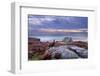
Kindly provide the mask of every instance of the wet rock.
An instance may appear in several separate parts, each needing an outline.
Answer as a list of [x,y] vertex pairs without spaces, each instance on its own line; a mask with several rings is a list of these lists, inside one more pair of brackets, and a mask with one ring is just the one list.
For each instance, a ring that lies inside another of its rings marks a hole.
[[75,54],[76,52],[78,56],[82,58],[88,58],[88,50],[80,47],[74,46],[69,47],[70,50],[75,52]]
[[[79,58],[79,56],[74,52],[69,50],[67,46],[61,46],[57,47],[53,47],[47,50],[51,53],[52,59],[56,59],[56,57],[60,59],[68,59]],[[58,54],[58,55],[57,56],[57,54]]]

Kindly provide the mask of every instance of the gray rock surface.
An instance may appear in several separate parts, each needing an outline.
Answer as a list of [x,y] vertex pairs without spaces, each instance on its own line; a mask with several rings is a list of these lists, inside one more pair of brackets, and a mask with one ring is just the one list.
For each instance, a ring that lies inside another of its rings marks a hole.
[[57,47],[53,47],[48,50],[52,55],[52,59],[53,57],[54,59],[56,54],[60,54],[60,58],[65,59],[74,58],[78,58],[78,55],[72,51],[71,51],[66,47],[68,46],[61,46]]
[[53,47],[47,50],[50,52],[53,59],[56,59],[56,57],[59,59],[73,59],[76,58],[74,59],[79,58],[87,58],[88,54],[88,51],[86,49],[75,46],[70,46],[72,45],[68,46],[64,45],[64,46]]
[[86,50],[86,49],[75,46],[70,47],[71,49],[76,51],[78,55],[82,58],[87,58],[88,56],[88,50]]

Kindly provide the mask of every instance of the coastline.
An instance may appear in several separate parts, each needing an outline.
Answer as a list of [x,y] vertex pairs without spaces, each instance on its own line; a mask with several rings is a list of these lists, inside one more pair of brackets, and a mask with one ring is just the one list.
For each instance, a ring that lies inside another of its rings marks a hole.
[[[28,38],[36,38],[41,39],[42,42],[51,41],[55,40],[56,41],[62,41],[64,37],[65,39],[66,36],[31,36]],[[67,36],[67,37],[71,37],[73,41],[83,41],[87,42],[88,40],[87,41],[87,36]]]
[[[33,38],[33,40],[30,40],[30,38],[28,38],[28,59],[31,60],[46,60],[59,59],[63,59],[65,57],[67,58],[64,59],[70,59],[82,58],[82,56],[80,54],[84,51],[80,52],[82,51],[78,52],[80,53],[76,52],[75,51],[76,50],[76,51],[80,49],[81,50],[82,48],[82,50],[86,50],[86,56],[85,54],[83,58],[87,58],[88,57],[87,54],[88,46],[88,42],[84,41],[74,41],[76,40],[68,42],[67,43],[63,41],[54,41],[54,43],[53,45],[53,41],[47,41],[43,42],[39,39],[37,38]],[[53,57],[53,55],[54,53],[48,52],[53,50],[50,49],[55,49],[55,51],[53,52],[57,52],[58,53],[54,55],[57,57]],[[65,50],[65,56],[64,56],[60,56],[64,53],[62,53],[62,49]],[[66,56],[67,55],[68,56],[71,54],[74,53],[76,54],[71,56],[72,57],[67,57]],[[74,52],[72,48],[72,47],[76,48],[78,49],[75,49],[74,50]],[[64,48],[65,45],[67,48]],[[60,54],[59,51],[58,50],[60,50]],[[72,53],[71,53],[69,52],[73,52]],[[67,54],[68,53],[69,53],[68,55]]]

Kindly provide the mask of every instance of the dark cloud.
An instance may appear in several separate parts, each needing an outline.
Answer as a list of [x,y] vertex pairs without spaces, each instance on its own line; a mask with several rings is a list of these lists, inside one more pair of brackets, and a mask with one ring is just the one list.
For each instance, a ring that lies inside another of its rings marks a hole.
[[[28,29],[29,33],[28,31],[29,35],[35,35],[32,33],[36,33],[40,35],[45,34],[52,34],[50,33],[46,33],[38,31],[38,30],[42,28],[47,29],[51,28],[52,29],[87,29],[88,27],[88,17],[82,17],[68,16],[52,16],[38,15],[29,15],[28,18]],[[88,30],[83,30],[83,32],[87,31]],[[59,33],[54,33],[57,34]]]

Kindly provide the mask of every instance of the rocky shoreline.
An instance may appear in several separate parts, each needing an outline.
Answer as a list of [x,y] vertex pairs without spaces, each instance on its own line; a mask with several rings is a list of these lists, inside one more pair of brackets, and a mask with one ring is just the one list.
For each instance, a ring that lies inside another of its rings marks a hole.
[[66,43],[62,41],[58,41],[48,42],[41,42],[40,39],[29,39],[28,42],[28,59],[31,60],[45,60],[60,59],[73,59],[84,58],[88,58],[88,43],[87,42],[79,41],[71,41]]

